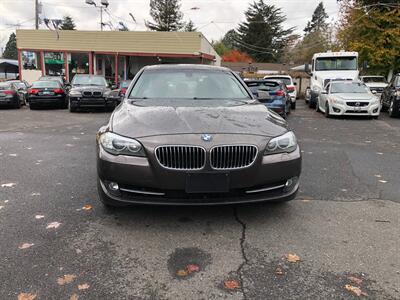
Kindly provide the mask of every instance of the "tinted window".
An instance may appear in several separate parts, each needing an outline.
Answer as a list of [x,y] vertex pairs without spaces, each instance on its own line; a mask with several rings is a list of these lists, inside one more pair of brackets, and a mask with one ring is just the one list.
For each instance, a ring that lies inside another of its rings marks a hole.
[[366,86],[362,83],[345,82],[343,83],[332,83],[331,92],[332,93],[368,93],[369,91],[368,87]]
[[357,58],[355,57],[338,57],[336,58],[329,57],[325,58],[317,58],[316,61],[315,71],[334,70],[357,70]]
[[10,83],[0,83],[0,90],[8,90],[12,88]]
[[58,88],[60,87],[60,83],[57,81],[36,81],[38,82],[34,82],[32,85],[33,88]]
[[246,82],[246,84],[253,93],[257,92],[258,90],[271,91],[275,91],[279,89],[280,87],[279,83],[275,82],[270,82],[266,81],[268,82]]
[[284,83],[286,84],[284,85],[292,85],[291,80],[290,78],[284,77],[268,77],[268,79],[274,80],[278,80],[283,82]]
[[129,97],[130,98],[151,98],[174,99],[251,99],[246,90],[239,81],[232,73],[228,72],[205,70],[193,70],[177,69],[175,70],[150,70],[144,71],[134,86]]
[[376,82],[386,82],[385,78],[382,76],[375,76],[373,77],[365,77],[363,78],[363,82],[367,83]]
[[102,86],[106,86],[107,84],[104,77],[96,76],[75,76],[72,81],[72,85],[87,85]]

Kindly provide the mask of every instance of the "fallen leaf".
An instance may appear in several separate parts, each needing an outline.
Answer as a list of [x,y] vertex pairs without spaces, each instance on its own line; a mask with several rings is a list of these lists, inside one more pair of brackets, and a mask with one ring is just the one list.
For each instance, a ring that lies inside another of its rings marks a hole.
[[42,194],[38,193],[34,192],[35,193],[31,193],[31,196],[39,196]]
[[176,273],[176,275],[180,277],[184,277],[188,275],[189,274],[187,270],[186,270],[180,269],[182,270],[178,270]]
[[22,250],[25,249],[27,249],[35,245],[32,243],[25,243],[21,245],[18,247],[18,248]]
[[387,181],[385,180],[379,180],[379,182],[383,183],[387,183]]
[[378,155],[383,155],[383,153],[381,152],[377,152]]
[[78,286],[79,291],[80,290],[84,290],[89,289],[90,285],[86,283],[79,285]]
[[36,299],[37,295],[33,293],[21,293],[19,294],[17,299],[20,300],[32,300]]
[[71,295],[72,296],[68,299],[71,300],[78,300],[79,296],[76,294],[75,294]]
[[353,276],[349,276],[348,279],[353,282],[359,285],[361,285],[361,284],[363,280]]
[[341,189],[342,192],[347,192],[347,189]]
[[4,203],[8,203],[10,201],[8,200],[4,200]]
[[71,283],[77,276],[72,274],[66,274],[68,275],[64,275],[64,276],[57,279],[57,283],[60,285],[63,285]]
[[74,145],[72,144],[66,144],[67,147],[74,147]]
[[1,187],[8,187],[12,188],[17,185],[15,184],[17,183],[4,183],[6,184],[1,184]]
[[346,284],[345,287],[347,291],[348,289],[348,291],[353,293],[354,294],[359,297],[360,296],[368,296],[368,294],[362,291],[359,287],[353,286],[349,284]]
[[4,208],[4,206],[0,206],[0,210]]
[[381,178],[382,176],[377,174],[373,176],[376,176],[374,177]]
[[76,249],[76,253],[79,254],[83,253],[82,252],[82,250],[78,249]]
[[18,155],[19,154],[11,153],[13,154],[9,154],[9,156],[13,157],[17,157]]
[[275,270],[275,274],[278,275],[284,275],[284,272],[282,268],[281,267],[277,267]]
[[51,222],[53,223],[49,223],[46,228],[47,229],[54,229],[58,228],[61,224],[62,223],[55,222]]
[[81,208],[84,210],[91,210],[92,208],[92,206],[88,204],[85,205]]
[[224,283],[224,287],[229,290],[234,290],[240,288],[240,284],[237,280],[231,279],[229,280],[225,280]]
[[35,219],[42,219],[46,216],[41,215],[37,215],[36,214]]
[[373,141],[366,140],[365,143],[371,143]]
[[290,253],[286,255],[286,258],[288,262],[295,263],[299,261],[300,261],[300,257],[299,256],[295,254],[290,254]]
[[197,272],[201,269],[200,268],[197,264],[190,264],[186,266],[186,270],[189,274],[192,273]]

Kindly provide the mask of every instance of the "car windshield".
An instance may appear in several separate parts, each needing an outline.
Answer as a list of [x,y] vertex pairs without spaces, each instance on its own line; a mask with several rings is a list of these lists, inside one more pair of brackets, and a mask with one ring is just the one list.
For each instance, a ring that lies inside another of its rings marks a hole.
[[61,83],[62,83],[62,78],[58,77],[44,76],[45,77],[41,77],[40,76],[39,81],[57,81]]
[[337,57],[333,58],[331,57],[328,57],[324,58],[317,58],[316,61],[315,71],[336,70],[357,70],[357,58],[355,57]]
[[332,83],[331,92],[332,93],[368,93],[369,90],[367,86],[366,86],[362,83],[347,82],[344,82],[340,83]]
[[7,90],[11,89],[11,84],[9,83],[0,83],[0,90]]
[[25,84],[22,82],[14,82],[14,84],[18,89],[22,89],[20,88],[25,89],[26,88]]
[[53,81],[38,81],[33,83],[32,86],[34,88],[59,88],[60,86],[59,82],[57,81],[51,80]]
[[104,77],[96,76],[75,76],[72,81],[72,85],[84,85],[103,86],[108,86]]
[[278,80],[283,82],[284,83],[286,84],[284,85],[292,85],[291,79],[286,77],[269,77],[266,79],[274,80]]
[[280,88],[279,83],[275,82],[246,82],[246,84],[253,93],[257,92],[258,90],[269,91],[275,91],[279,89]]
[[192,99],[201,100],[224,99],[240,99],[251,100],[250,96],[240,82],[232,73],[223,71],[188,69],[170,69],[168,70],[148,70],[144,71],[135,84],[130,94],[129,98],[154,99]]
[[365,77],[363,78],[363,82],[368,83],[378,82],[381,83],[383,82],[384,83],[386,82],[385,78],[382,76],[376,76],[372,77]]
[[120,85],[120,88],[128,88],[131,82],[132,81],[122,81]]

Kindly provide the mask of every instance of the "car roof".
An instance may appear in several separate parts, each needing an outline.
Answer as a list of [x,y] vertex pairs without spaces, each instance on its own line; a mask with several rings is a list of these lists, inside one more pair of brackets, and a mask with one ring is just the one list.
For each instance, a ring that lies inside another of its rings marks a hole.
[[188,69],[195,70],[202,70],[219,71],[232,72],[232,70],[228,68],[224,67],[216,66],[205,65],[195,64],[164,64],[160,65],[152,65],[144,67],[144,70],[181,70],[183,69],[188,70]]
[[273,78],[277,77],[286,78],[291,78],[289,79],[293,78],[289,75],[285,74],[278,74],[274,75],[267,75],[263,77],[266,78]]

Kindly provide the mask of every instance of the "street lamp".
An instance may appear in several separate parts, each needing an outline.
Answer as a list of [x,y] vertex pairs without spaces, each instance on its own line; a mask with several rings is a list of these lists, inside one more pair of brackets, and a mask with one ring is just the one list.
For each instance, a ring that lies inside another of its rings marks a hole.
[[103,31],[103,26],[106,24],[103,24],[103,9],[106,9],[109,5],[109,4],[108,0],[101,0],[100,3],[102,5],[97,5],[95,1],[93,0],[85,0],[85,2],[86,4],[95,6],[95,7],[100,9],[100,19],[101,31]]

